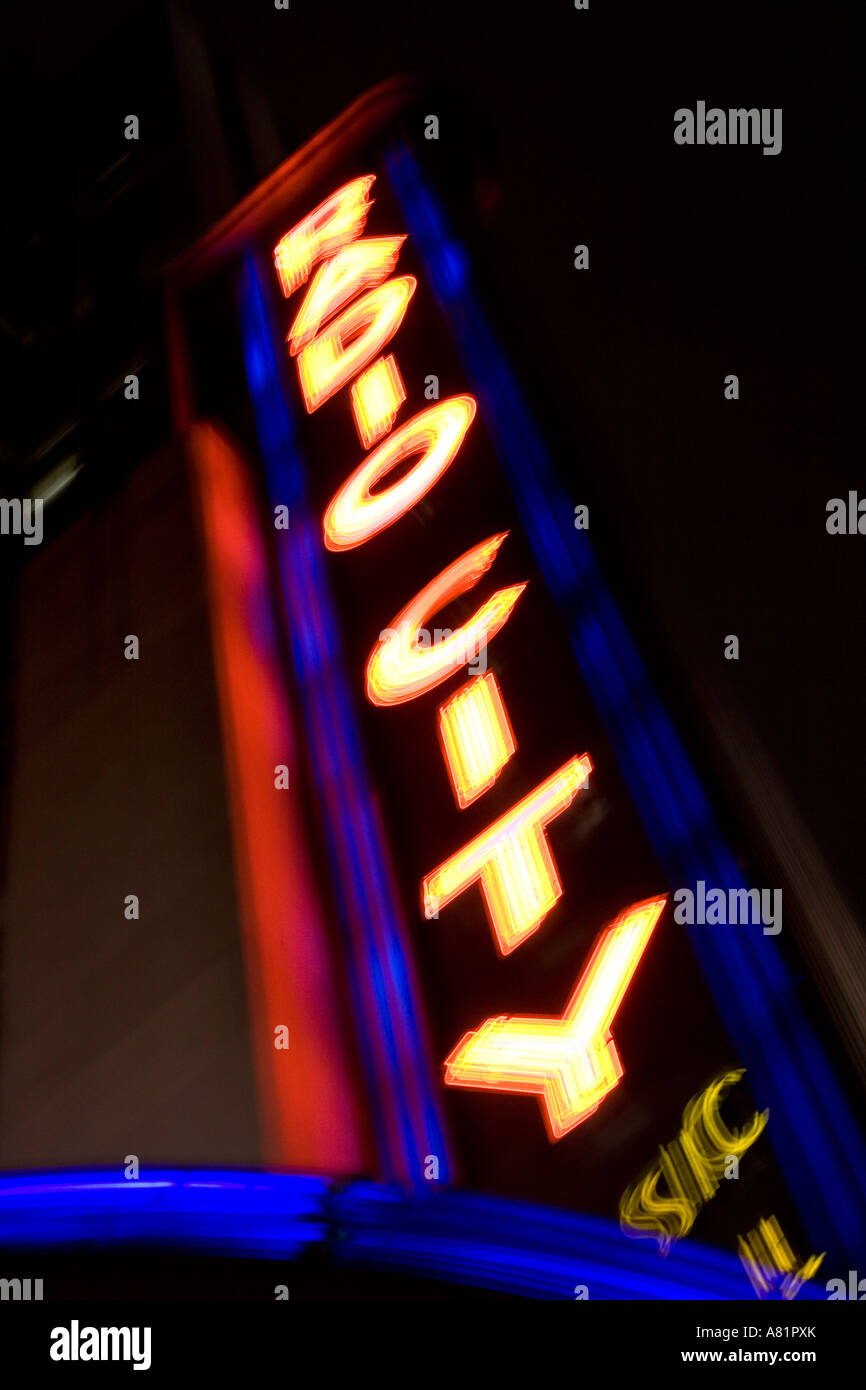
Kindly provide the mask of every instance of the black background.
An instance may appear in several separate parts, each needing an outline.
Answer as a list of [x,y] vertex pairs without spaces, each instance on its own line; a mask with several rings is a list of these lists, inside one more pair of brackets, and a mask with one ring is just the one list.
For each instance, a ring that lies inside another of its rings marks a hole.
[[[723,774],[726,751],[710,744],[700,693],[710,689],[752,729],[856,913],[866,910],[866,880],[859,843],[864,760],[860,721],[864,625],[862,537],[829,537],[824,526],[826,500],[865,485],[860,438],[852,201],[859,179],[856,45],[842,9],[740,3],[663,6],[593,4],[581,13],[567,0],[526,7],[496,5],[300,4],[283,13],[260,4],[192,4],[217,72],[229,163],[191,135],[159,6],[12,7],[6,18],[3,106],[7,149],[3,366],[7,386],[0,456],[12,497],[44,431],[72,415],[87,464],[74,510],[111,487],[167,429],[159,311],[153,288],[165,263],[259,180],[263,172],[234,108],[232,74],[242,67],[270,109],[282,158],[372,84],[397,72],[415,72],[444,94],[440,139],[430,158],[474,201],[473,249],[500,329],[540,419],[548,422],[573,500],[591,505],[591,529],[663,687]],[[783,153],[766,158],[759,148],[680,148],[673,143],[673,112],[702,98],[709,105],[783,107]],[[139,353],[152,385],[139,440],[122,448],[102,395],[112,374]],[[135,110],[153,136],[131,151],[122,140],[122,118]],[[725,402],[722,383],[730,371],[739,375],[741,400]],[[740,662],[722,660],[727,633],[741,637]],[[573,270],[574,244],[589,245],[590,271]]]

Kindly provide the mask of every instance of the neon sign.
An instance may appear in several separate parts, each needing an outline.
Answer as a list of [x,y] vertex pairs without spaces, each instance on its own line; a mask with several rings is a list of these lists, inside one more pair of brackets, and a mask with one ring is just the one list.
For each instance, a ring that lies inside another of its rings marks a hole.
[[[254,977],[285,989],[319,1069],[286,1068],[261,1049],[264,1101],[283,1118],[273,1159],[284,1167],[318,1155],[324,1171],[367,1171],[404,1184],[470,1185],[523,1202],[541,1200],[609,1216],[659,1143],[691,1201],[663,1214],[675,1239],[665,1261],[617,1229],[616,1265],[641,1283],[648,1256],[662,1285],[692,1258],[682,1227],[700,1213],[711,1241],[741,1239],[733,1298],[751,1281],[760,1296],[798,1271],[793,1249],[859,1259],[865,1230],[862,1144],[830,1062],[800,1008],[798,962],[747,933],[655,930],[652,911],[618,934],[628,915],[664,902],[656,887],[708,880],[740,892],[749,843],[726,836],[586,532],[577,530],[550,436],[572,444],[572,426],[554,410],[541,427],[485,308],[468,251],[437,195],[427,150],[413,147],[406,92],[392,84],[353,107],[236,208],[177,266],[167,319],[177,429],[190,430],[192,475],[212,512],[205,545],[224,583],[213,609],[219,646],[235,663],[217,672],[228,764],[246,778],[233,801],[246,952]],[[774,1187],[767,1161],[744,1164],[748,1188],[761,1202],[731,1224],[733,1201],[709,1202],[716,1153],[710,1125],[680,1126],[683,1099],[744,1063],[755,1096],[744,1118],[770,1104],[775,1121],[765,1129],[789,1188]],[[271,685],[260,685],[259,713],[250,718],[250,673],[261,670],[261,616],[270,607],[285,640],[268,677],[304,730],[295,757],[309,793],[301,828],[318,850],[321,927],[297,895],[289,828],[276,820],[262,838],[259,823],[283,798],[248,799],[261,763],[291,761],[284,733],[267,731]],[[353,1016],[346,1038],[366,1087],[350,1140],[343,1092],[326,1089],[343,1055],[326,1002],[346,989]],[[254,607],[233,578],[238,538],[287,513]],[[631,1204],[645,1235],[664,1236],[651,1208],[671,1195],[653,1166]],[[239,321],[242,354],[215,373],[207,351],[216,324]],[[223,516],[225,462],[239,478],[262,468],[242,515]],[[341,940],[313,1008],[306,985],[309,951],[332,949],[325,922]],[[269,1016],[253,995],[256,1037]],[[539,355],[530,318],[529,379]],[[340,173],[351,159],[377,176]],[[702,1288],[697,1262],[682,1287]],[[582,906],[567,923],[557,904]]]
[[[722,1075],[689,1101],[684,1111],[679,1135],[667,1145],[660,1146],[658,1159],[623,1193],[620,1202],[620,1218],[623,1231],[632,1236],[651,1235],[658,1240],[661,1253],[667,1254],[674,1242],[689,1232],[702,1208],[718,1191],[721,1179],[732,1159],[739,1160],[760,1136],[767,1123],[770,1111],[756,1112],[740,1131],[731,1130],[720,1117],[719,1108],[722,1099],[745,1072],[739,1069]],[[663,1181],[668,1192],[659,1189]]]
[[[286,336],[308,414],[347,387],[360,443],[370,452],[350,474],[325,509],[321,528],[326,549],[339,553],[362,545],[396,523],[433,488],[457,458],[477,410],[472,395],[456,395],[423,410],[393,429],[407,395],[394,354],[380,355],[401,326],[418,283],[414,276],[393,276],[405,236],[363,237],[375,175],[366,175],[341,186],[278,241],[273,256],[283,295],[288,299],[319,268]],[[664,895],[625,907],[597,940],[560,1016],[490,1017],[460,1040],[443,1063],[447,1086],[538,1095],[551,1141],[562,1138],[595,1111],[624,1074],[610,1029],[665,905]],[[593,762],[587,753],[571,757],[424,877],[419,890],[425,918],[433,917],[477,883],[500,957],[510,955],[540,928],[563,892],[547,833],[551,823],[570,808],[592,773]],[[457,630],[430,646],[421,641],[427,624],[445,605],[475,589],[492,569],[507,532],[483,538],[433,577],[399,612],[371,650],[366,669],[366,695],[373,706],[392,706],[416,700],[458,673],[504,628],[527,583],[496,589]],[[470,681],[439,706],[437,723],[440,745],[458,809],[462,812],[486,794],[518,750],[503,694],[493,674]],[[396,482],[381,486],[394,470],[401,470]]]

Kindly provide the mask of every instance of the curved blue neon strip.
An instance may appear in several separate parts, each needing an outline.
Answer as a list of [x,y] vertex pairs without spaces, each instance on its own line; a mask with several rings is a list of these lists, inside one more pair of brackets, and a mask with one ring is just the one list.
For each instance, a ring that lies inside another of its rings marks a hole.
[[325,1239],[329,1180],[311,1175],[287,1175],[218,1169],[148,1170],[137,1179],[126,1180],[114,1170],[71,1170],[3,1175],[0,1179],[0,1246],[61,1246],[83,1242],[109,1245],[144,1242],[177,1245],[210,1253],[253,1256],[294,1255]]
[[[358,1180],[342,1188],[323,1176],[236,1170],[145,1170],[137,1180],[125,1180],[114,1171],[88,1169],[3,1175],[0,1179],[0,1248],[69,1248],[84,1243],[106,1248],[142,1244],[170,1247],[184,1253],[291,1259],[318,1245],[337,1263],[445,1279],[540,1299],[574,1299],[576,1285],[587,1284],[590,1299],[755,1299],[755,1295],[737,1256],[681,1240],[663,1260],[652,1241],[631,1241],[615,1223],[531,1204],[447,1189],[412,1195],[404,1188]],[[820,1285],[804,1285],[797,1300],[826,1298]]]

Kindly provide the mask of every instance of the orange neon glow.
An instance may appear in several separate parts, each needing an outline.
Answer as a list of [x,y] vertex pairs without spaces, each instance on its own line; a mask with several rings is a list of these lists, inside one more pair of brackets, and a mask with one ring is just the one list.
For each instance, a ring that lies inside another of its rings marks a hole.
[[[346,550],[361,544],[397,520],[426,494],[453,460],[474,417],[476,408],[474,399],[469,394],[446,399],[416,415],[392,435],[352,473],[331,501],[322,520],[325,546],[331,550]],[[373,495],[372,490],[389,472],[420,451],[422,457],[394,486]]]
[[486,1020],[479,1029],[467,1033],[445,1062],[445,1080],[448,1085],[540,1095],[549,1136],[555,1142],[590,1116],[623,1076],[623,1068],[610,1032],[612,1022],[665,904],[666,897],[641,902],[625,910],[600,937],[561,1018],[533,1017],[497,1017]]
[[323,324],[358,295],[381,284],[394,269],[405,235],[376,238],[364,238],[344,246],[319,269],[305,297],[288,336],[290,354],[294,356],[314,338]]
[[[327,918],[316,878],[305,815],[297,797],[279,794],[262,771],[282,762],[296,767],[304,752],[288,699],[270,607],[273,603],[267,547],[251,468],[225,430],[197,421],[186,434],[193,487],[200,518],[217,691],[224,749],[240,930],[249,1000],[251,1048],[258,1082],[257,1114],[262,1128],[262,1161],[270,1166],[339,1174],[358,1173],[373,1161],[350,1057],[343,1041],[339,1004],[332,987]],[[290,1025],[290,1053],[275,1050],[275,1031],[282,1025]],[[264,615],[261,629],[250,624],[250,613]]]
[[399,328],[417,284],[415,277],[406,276],[391,279],[366,293],[355,301],[301,351],[298,357],[299,377],[307,411],[311,413],[340,389],[375,357]]
[[359,436],[365,448],[369,448],[390,431],[400,407],[406,398],[405,389],[394,356],[390,355],[379,359],[353,383],[351,390],[352,408]]
[[571,759],[516,805],[423,880],[422,895],[425,915],[431,917],[474,883],[479,881],[500,954],[508,955],[538,928],[563,893],[544,830],[551,820],[565,811],[586,783],[593,766],[588,754]]
[[490,568],[508,532],[493,536],[466,552],[439,574],[406,605],[380,637],[369,658],[366,673],[367,698],[375,705],[391,705],[405,702],[435,687],[474,658],[506,622],[526,584],[517,584],[499,590],[460,628],[433,645],[422,647],[420,638],[428,620],[448,602],[472,589]]
[[376,175],[369,175],[354,180],[341,187],[280,239],[274,250],[274,259],[284,296],[288,298],[296,288],[306,281],[314,264],[360,236],[372,203],[368,196]]
[[498,684],[492,672],[471,681],[439,708],[439,733],[454,793],[459,806],[462,810],[493,785],[500,772],[514,753],[516,746],[510,724],[504,709]]

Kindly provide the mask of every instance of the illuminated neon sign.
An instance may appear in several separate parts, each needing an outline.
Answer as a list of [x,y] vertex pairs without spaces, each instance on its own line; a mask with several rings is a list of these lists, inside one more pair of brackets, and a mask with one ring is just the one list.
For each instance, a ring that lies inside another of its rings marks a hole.
[[[740,1131],[731,1130],[722,1119],[719,1110],[721,1100],[744,1073],[739,1069],[722,1075],[689,1101],[684,1111],[679,1135],[667,1145],[660,1146],[659,1157],[622,1195],[620,1202],[620,1225],[627,1236],[655,1236],[663,1254],[667,1254],[674,1242],[689,1232],[702,1208],[718,1191],[721,1177],[727,1172],[732,1160],[738,1161],[757,1140],[767,1124],[770,1111],[756,1112]],[[667,1192],[659,1188],[662,1182],[666,1184]]]
[[[317,271],[286,336],[288,354],[295,359],[305,408],[309,414],[347,388],[358,436],[367,453],[326,506],[322,523],[324,545],[334,553],[357,548],[396,523],[433,488],[457,457],[477,411],[473,396],[459,394],[420,411],[394,429],[407,397],[395,354],[381,355],[400,328],[418,283],[414,276],[394,275],[405,236],[363,237],[375,175],[347,182],[279,239],[273,254],[282,293],[288,299]],[[538,1095],[550,1139],[559,1140],[595,1111],[624,1075],[611,1031],[614,1019],[666,903],[664,895],[629,906],[602,932],[559,1017],[491,1017],[462,1037],[443,1064],[447,1086]],[[480,888],[497,951],[506,957],[539,930],[563,892],[547,833],[551,824],[571,807],[594,768],[588,753],[573,756],[425,876],[420,887],[424,915],[432,918],[475,884]],[[494,564],[506,534],[481,538],[408,600],[372,648],[366,667],[366,694],[372,705],[389,706],[415,700],[464,669],[503,628],[527,585],[523,582],[494,590],[460,627],[432,645],[422,642],[430,619],[447,604],[480,586]],[[457,806],[461,812],[485,794],[518,750],[503,694],[492,674],[469,681],[438,707],[439,741]]]
[[[707,880],[740,890],[743,844],[729,845],[585,531],[573,530],[570,502],[547,439],[556,415],[540,429],[474,284],[472,260],[447,216],[404,122],[405,92],[392,84],[345,113],[229,214],[176,268],[167,323],[176,426],[190,432],[192,474],[214,513],[205,546],[227,577],[213,606],[219,643],[235,660],[219,678],[227,764],[255,783],[266,722],[249,716],[248,672],[260,670],[261,613],[272,603],[284,636],[305,737],[297,753],[321,811],[322,851],[334,888],[325,895],[343,946],[333,980],[317,969],[323,999],[347,983],[373,1124],[346,1143],[345,1101],[261,1049],[266,1088],[293,1119],[299,1089],[310,1122],[281,1126],[279,1164],[297,1163],[298,1141],[314,1135],[322,1166],[455,1190],[463,1165],[475,1186],[555,1203],[609,1214],[630,1185],[636,1228],[661,1239],[656,1202],[674,1238],[667,1258],[616,1230],[616,1268],[637,1272],[649,1257],[662,1284],[690,1254],[683,1228],[707,1207],[717,1164],[710,1109],[693,1131],[669,1106],[742,1063],[748,1066],[756,1113],[769,1103],[775,1120],[766,1129],[809,1235],[781,1193],[731,1226],[739,1298],[745,1270],[757,1294],[802,1276],[793,1250],[828,1250],[828,1260],[860,1258],[865,1229],[862,1143],[830,1064],[800,1007],[796,970],[766,938],[686,930],[646,948],[660,918],[624,919],[658,902],[656,886]],[[301,988],[310,1042],[326,1082],[340,1056],[326,1009],[306,1001],[307,911],[293,912],[301,930],[286,933],[298,885],[273,895],[295,850],[281,821],[262,839],[245,793],[235,798],[239,862],[246,862],[245,950],[255,972],[270,959],[267,985]],[[292,534],[276,536],[273,596],[262,582],[252,623],[248,589],[235,583],[236,538],[263,524],[255,499],[227,525],[219,464],[231,448],[237,477],[259,453],[269,517],[292,514]],[[238,314],[244,362],[215,375],[206,354],[189,350]],[[424,917],[445,917],[438,930],[417,922],[423,961],[408,947],[405,908],[418,893]],[[669,1169],[690,1195],[680,1208],[666,1174],[639,1170],[662,1140]],[[419,738],[437,744],[444,776],[413,764]],[[460,615],[458,633],[432,627],[436,612],[452,602]],[[637,990],[655,996],[652,1027],[642,1027]],[[560,744],[574,709],[586,743]],[[536,1160],[543,1126],[557,1144],[542,1167]],[[328,175],[351,159],[378,176]],[[721,1200],[706,1215],[716,1232],[730,1223]],[[422,965],[434,1014],[423,1009],[415,965]],[[197,416],[223,426],[208,449]],[[584,908],[567,923],[552,913],[559,901]],[[288,760],[285,736],[272,736],[273,762]],[[431,1033],[449,1102],[430,1063]],[[555,658],[537,677],[539,643]],[[624,887],[610,900],[611,860]],[[638,973],[627,1014],[616,1009]],[[605,1123],[628,1106],[628,1126]],[[746,1164],[750,1185],[768,1165]],[[399,836],[395,863],[384,827]],[[496,582],[517,551],[520,567]],[[704,1287],[692,1268],[682,1287]],[[427,391],[442,378],[448,400]],[[521,1120],[537,1107],[542,1127]],[[275,653],[273,681],[286,679]]]

